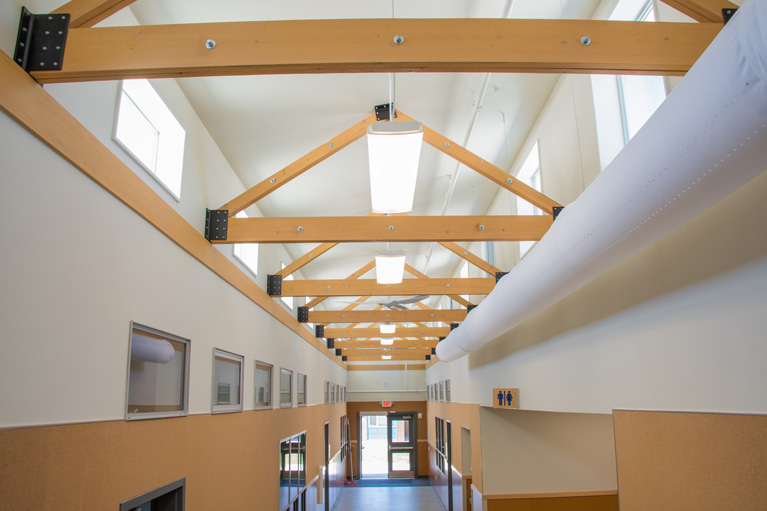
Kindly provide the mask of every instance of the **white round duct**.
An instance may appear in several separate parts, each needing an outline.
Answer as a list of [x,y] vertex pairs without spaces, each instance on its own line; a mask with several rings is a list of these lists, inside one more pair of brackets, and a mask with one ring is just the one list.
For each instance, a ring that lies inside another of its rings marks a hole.
[[767,1],[746,1],[677,87],[620,154],[576,201],[565,208],[546,235],[510,273],[502,278],[494,290],[435,350],[440,360],[451,361],[479,348],[513,328],[528,317],[563,298],[629,256],[681,226],[767,169]]

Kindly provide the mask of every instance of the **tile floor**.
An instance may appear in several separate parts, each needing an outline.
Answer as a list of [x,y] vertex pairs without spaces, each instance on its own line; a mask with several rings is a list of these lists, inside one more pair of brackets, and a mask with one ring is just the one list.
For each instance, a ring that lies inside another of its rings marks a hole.
[[375,511],[445,511],[431,486],[409,487],[348,487],[344,487],[333,511],[355,511],[360,510]]

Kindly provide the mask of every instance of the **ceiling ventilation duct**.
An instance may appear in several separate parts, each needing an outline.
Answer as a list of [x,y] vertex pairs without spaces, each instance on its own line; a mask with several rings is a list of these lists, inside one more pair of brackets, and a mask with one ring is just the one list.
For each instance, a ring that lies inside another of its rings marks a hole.
[[767,1],[746,1],[676,88],[626,147],[577,200],[566,207],[543,238],[530,252],[467,317],[466,321],[437,346],[436,352],[440,360],[452,361],[478,349],[513,328],[528,317],[563,298],[621,261],[679,227],[767,169]]

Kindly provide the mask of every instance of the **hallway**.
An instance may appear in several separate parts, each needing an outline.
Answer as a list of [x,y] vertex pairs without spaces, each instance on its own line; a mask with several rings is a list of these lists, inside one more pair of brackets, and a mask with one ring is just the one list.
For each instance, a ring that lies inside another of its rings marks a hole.
[[345,486],[333,511],[355,511],[361,509],[368,511],[444,511],[431,485],[425,486],[406,487],[401,486],[377,487],[359,487]]

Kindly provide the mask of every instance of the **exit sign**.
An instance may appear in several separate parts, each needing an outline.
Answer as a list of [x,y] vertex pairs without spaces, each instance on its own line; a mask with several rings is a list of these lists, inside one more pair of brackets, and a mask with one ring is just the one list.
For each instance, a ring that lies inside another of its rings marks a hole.
[[384,408],[388,408],[392,407],[392,402],[390,401],[383,401],[382,400],[381,405]]
[[519,389],[513,388],[493,388],[493,408],[498,408],[519,409],[519,400],[518,395]]

